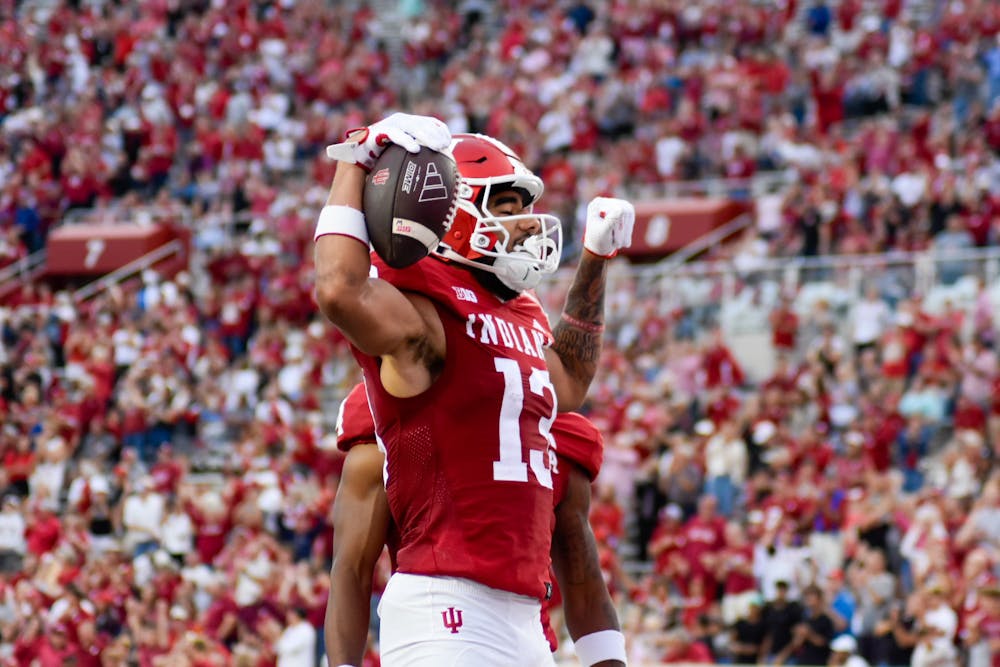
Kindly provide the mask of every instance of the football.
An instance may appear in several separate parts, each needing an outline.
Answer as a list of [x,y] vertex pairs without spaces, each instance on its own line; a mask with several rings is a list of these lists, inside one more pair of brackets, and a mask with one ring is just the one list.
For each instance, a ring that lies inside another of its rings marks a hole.
[[406,267],[425,257],[438,243],[450,227],[456,211],[459,177],[454,159],[449,155],[426,148],[414,154],[397,145],[391,145],[386,148],[366,177],[363,194],[363,210],[372,247],[381,259],[394,268]]

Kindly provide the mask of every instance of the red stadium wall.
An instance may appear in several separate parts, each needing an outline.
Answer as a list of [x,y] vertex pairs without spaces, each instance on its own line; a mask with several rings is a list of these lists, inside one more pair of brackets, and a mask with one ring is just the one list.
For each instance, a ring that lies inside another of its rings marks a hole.
[[724,225],[750,209],[749,203],[725,199],[703,198],[677,198],[641,201],[635,204],[636,220],[631,247],[622,252],[629,258],[638,261],[655,261],[682,248],[715,229]]
[[63,226],[52,231],[47,242],[47,257],[46,276],[55,277],[91,277],[103,275],[120,268],[175,239],[182,242],[185,250],[179,255],[172,255],[153,266],[161,275],[170,276],[186,266],[190,242],[190,232],[176,225],[164,224],[151,225],[123,224],[95,224],[83,223]]

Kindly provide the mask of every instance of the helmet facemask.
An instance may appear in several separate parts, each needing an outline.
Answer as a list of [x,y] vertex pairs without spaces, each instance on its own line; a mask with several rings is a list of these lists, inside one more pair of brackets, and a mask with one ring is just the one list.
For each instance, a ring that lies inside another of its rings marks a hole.
[[[557,217],[549,214],[537,214],[533,212],[533,205],[529,203],[522,213],[510,215],[496,215],[487,209],[486,203],[494,192],[515,189],[524,201],[528,200],[527,193],[522,188],[511,188],[506,184],[487,184],[477,197],[482,203],[478,206],[472,201],[459,199],[459,208],[477,217],[470,240],[470,247],[483,258],[475,263],[478,268],[485,268],[496,274],[502,283],[516,292],[521,292],[535,287],[543,275],[555,272],[558,267],[562,248],[561,224]],[[509,228],[517,229],[524,220],[538,226],[538,232],[519,240],[513,240]]]
[[[478,150],[489,156],[489,160],[480,159],[463,163],[461,157],[457,160],[462,181],[459,187],[458,211],[450,231],[435,252],[442,258],[494,274],[502,285],[515,293],[531,289],[538,284],[542,276],[556,271],[561,257],[563,239],[560,220],[554,215],[534,213],[533,206],[543,191],[542,181],[523,165],[513,153],[501,143],[486,137],[465,135],[463,141],[472,143],[467,152],[479,156]],[[510,190],[520,195],[522,209],[512,215],[499,214],[486,208],[493,194]],[[513,237],[508,228],[515,229],[517,234],[528,226],[523,223],[529,219],[538,232],[523,238]],[[500,167],[493,172],[493,165]]]

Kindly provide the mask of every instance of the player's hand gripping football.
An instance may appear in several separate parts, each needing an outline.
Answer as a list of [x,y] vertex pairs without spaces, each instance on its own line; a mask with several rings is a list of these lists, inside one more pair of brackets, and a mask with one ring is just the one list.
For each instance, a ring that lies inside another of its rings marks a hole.
[[635,217],[634,207],[630,202],[615,198],[596,197],[588,205],[584,241],[584,247],[593,254],[606,258],[614,257],[620,249],[627,248],[631,243]]
[[398,144],[411,153],[418,153],[423,145],[436,151],[445,151],[451,143],[451,134],[446,124],[433,117],[399,113],[395,113],[362,130],[350,132],[348,141],[328,146],[326,150],[328,157],[337,161],[359,164],[369,172],[375,162],[389,144]]

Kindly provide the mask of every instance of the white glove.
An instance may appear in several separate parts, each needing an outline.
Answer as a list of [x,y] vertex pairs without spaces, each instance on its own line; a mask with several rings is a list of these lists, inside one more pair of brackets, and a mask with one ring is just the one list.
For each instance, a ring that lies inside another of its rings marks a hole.
[[326,151],[328,157],[337,161],[359,164],[369,171],[388,144],[398,144],[411,153],[418,153],[422,145],[439,152],[447,150],[451,142],[451,134],[446,124],[434,117],[395,113],[388,117],[364,129],[363,132],[342,143],[327,146]]
[[615,198],[596,197],[588,205],[584,241],[585,249],[596,255],[606,258],[614,257],[618,251],[630,245],[635,218],[634,207],[630,202]]

